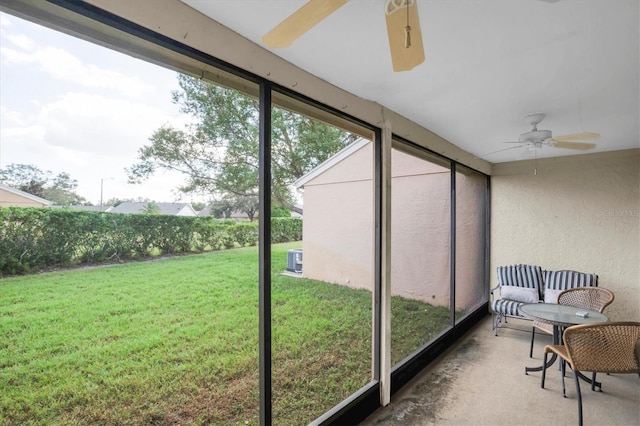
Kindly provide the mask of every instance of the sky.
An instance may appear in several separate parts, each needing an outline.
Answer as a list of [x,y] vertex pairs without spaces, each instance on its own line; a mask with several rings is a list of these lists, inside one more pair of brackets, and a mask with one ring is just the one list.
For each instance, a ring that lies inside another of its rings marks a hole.
[[44,171],[51,171],[53,176],[65,171],[78,182],[77,193],[96,205],[100,205],[101,191],[104,203],[110,198],[127,199],[146,198],[157,202],[202,201],[196,197],[180,195],[175,189],[182,181],[181,175],[159,172],[143,184],[128,184],[125,169],[137,162],[137,153],[156,129],[166,124],[181,128],[189,121],[171,101],[171,92],[179,88],[176,72],[0,12],[0,169],[12,163],[33,165]]

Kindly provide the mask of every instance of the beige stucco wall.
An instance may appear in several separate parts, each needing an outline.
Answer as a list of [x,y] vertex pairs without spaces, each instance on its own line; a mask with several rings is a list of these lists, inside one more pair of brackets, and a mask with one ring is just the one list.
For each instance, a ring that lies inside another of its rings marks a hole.
[[[303,239],[304,258],[303,275],[309,278],[372,290],[374,261],[373,162],[372,144],[370,143],[305,184],[303,197],[304,203]],[[450,302],[450,173],[447,169],[394,150],[392,158],[391,294],[424,301],[436,305],[448,306]],[[484,293],[482,282],[483,257],[478,257],[478,245],[481,249],[485,241],[479,242],[477,230],[483,219],[461,215],[458,259],[461,266],[457,271],[457,292],[456,303],[458,308],[467,308],[478,304]],[[478,206],[478,197],[471,193],[478,188],[463,183],[464,177],[460,175],[461,191],[458,208],[462,211],[470,211]]]
[[539,160],[537,165],[532,161],[499,164],[494,166],[492,180],[491,273],[491,286],[496,285],[495,266],[519,263],[537,264],[546,269],[569,269],[599,274],[599,286],[613,290],[617,299],[604,311],[613,320],[640,320],[640,149]]
[[46,207],[47,205],[28,198],[5,190],[0,187],[0,207],[11,207],[9,206],[18,207]]

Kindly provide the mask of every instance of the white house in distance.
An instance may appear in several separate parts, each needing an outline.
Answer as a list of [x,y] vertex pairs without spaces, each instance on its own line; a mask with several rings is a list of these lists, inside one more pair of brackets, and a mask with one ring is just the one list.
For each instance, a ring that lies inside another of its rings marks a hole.
[[48,207],[54,204],[50,201],[45,199],[28,193],[0,183],[0,207]]
[[[151,203],[155,205],[159,208],[160,214],[182,216],[196,216],[197,214],[190,203]],[[105,211],[113,213],[143,213],[149,206],[150,202],[124,202],[116,206]]]
[[[304,277],[371,290],[374,261],[372,247],[374,214],[371,201],[374,195],[373,172],[373,142],[361,138],[347,147],[296,181],[294,185],[303,192],[304,216],[303,227]],[[441,306],[450,306],[450,250],[450,169],[395,149],[392,154],[391,285],[392,294]],[[484,241],[483,229],[485,218],[477,215],[465,215],[464,211],[478,211],[476,206],[483,202],[485,181],[456,172],[459,218],[456,223],[456,289],[456,310],[475,306],[482,301],[484,289],[477,284],[483,280],[482,256]]]
[[[250,219],[248,215],[244,212],[238,211],[233,211],[230,216],[231,217],[226,218],[222,217],[219,219],[230,219],[234,220],[238,222],[245,221],[249,221]],[[200,211],[196,212],[197,216],[212,216],[212,205],[207,205]],[[253,221],[258,219],[258,213],[257,211],[253,217]]]

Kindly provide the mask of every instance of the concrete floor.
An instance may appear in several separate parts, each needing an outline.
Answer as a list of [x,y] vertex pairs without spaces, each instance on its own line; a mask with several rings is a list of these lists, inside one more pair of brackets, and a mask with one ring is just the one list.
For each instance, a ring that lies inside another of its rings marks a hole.
[[[537,335],[533,359],[528,357],[530,340],[531,321],[509,320],[510,329],[499,329],[499,336],[495,337],[491,328],[491,320],[489,316],[452,348],[392,398],[391,404],[377,411],[362,424],[368,426],[415,425],[574,425],[578,423],[577,399],[573,372],[568,368],[566,380],[567,398],[562,397],[561,377],[556,364],[547,370],[545,389],[541,389],[541,372],[535,372],[525,375],[525,366],[541,366],[544,345],[550,343],[551,336]],[[587,383],[581,382],[583,405],[584,425],[640,425],[640,377],[634,374],[618,375],[599,374],[597,379],[602,382],[603,392],[593,392]]]

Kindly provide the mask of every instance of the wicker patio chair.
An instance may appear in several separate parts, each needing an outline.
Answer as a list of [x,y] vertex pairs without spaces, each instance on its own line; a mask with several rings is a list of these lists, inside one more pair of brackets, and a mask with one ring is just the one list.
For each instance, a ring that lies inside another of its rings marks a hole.
[[640,343],[640,322],[609,322],[607,323],[585,324],[569,327],[564,332],[564,345],[546,345],[544,351],[544,359],[541,383],[541,387],[544,388],[547,357],[548,353],[554,353],[561,357],[562,373],[563,396],[566,397],[564,380],[565,370],[564,366],[567,362],[574,372],[578,402],[579,425],[583,425],[582,402],[579,372],[583,371],[592,372],[592,390],[595,390],[596,372],[613,373],[636,373],[640,375]]
[[[603,288],[595,287],[579,287],[566,290],[559,294],[556,303],[576,307],[590,309],[602,313],[606,307],[614,301],[615,296],[611,291]],[[536,329],[550,335],[553,335],[553,325],[538,321],[534,321],[533,326],[530,347],[530,358],[532,358]]]

